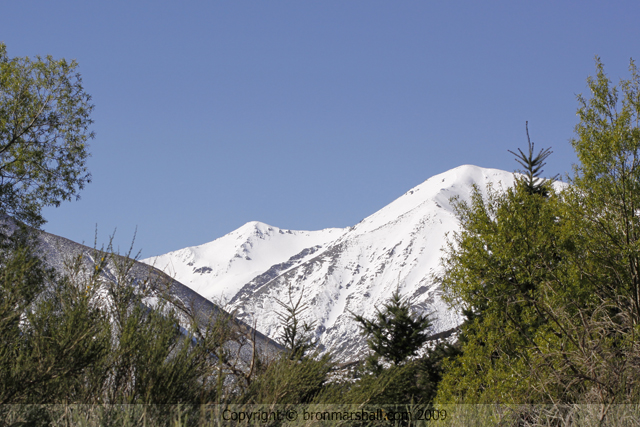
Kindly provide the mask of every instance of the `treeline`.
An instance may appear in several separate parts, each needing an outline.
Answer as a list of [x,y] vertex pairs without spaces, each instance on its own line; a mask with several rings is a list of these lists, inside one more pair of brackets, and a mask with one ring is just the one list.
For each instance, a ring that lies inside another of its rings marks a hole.
[[[83,254],[69,260],[63,273],[48,269],[37,251],[38,246],[33,230],[19,226],[14,232],[3,234],[0,255],[0,412],[18,404],[30,413],[29,405],[150,405],[161,411],[163,405],[191,407],[197,412],[198,405],[377,404],[428,403],[435,395],[434,385],[440,379],[441,369],[432,363],[433,357],[413,358],[426,339],[428,318],[412,316],[410,304],[396,293],[374,321],[359,318],[369,331],[371,347],[377,349],[367,361],[344,370],[332,360],[330,354],[318,355],[308,329],[299,324],[300,304],[283,304],[282,318],[284,350],[276,355],[258,354],[251,332],[237,324],[232,315],[218,312],[207,318],[172,295],[167,281],[138,280],[131,272],[135,261],[129,257],[116,255],[108,250],[96,250],[89,263]],[[239,348],[255,350],[249,358],[239,356]],[[428,354],[443,352],[450,345],[442,344]],[[33,416],[45,416],[38,409]]]
[[365,362],[347,367],[334,363],[330,354],[318,355],[307,325],[299,324],[299,315],[304,308],[299,303],[283,302],[282,323],[284,349],[275,354],[261,354],[252,334],[236,322],[231,314],[217,312],[207,318],[172,295],[169,281],[157,280],[140,281],[132,271],[135,261],[129,257],[115,255],[109,250],[97,250],[89,257],[82,254],[68,260],[64,273],[48,269],[40,257],[35,233],[30,229],[19,227],[3,235],[0,261],[0,419],[9,422],[5,425],[180,425],[220,425],[225,410],[248,411],[298,408],[333,409],[392,411],[399,405],[425,409],[433,399],[442,374],[441,361],[453,346],[441,343],[421,358],[416,355],[427,339],[428,318],[412,314],[410,304],[396,293],[373,320],[358,317],[374,351]]

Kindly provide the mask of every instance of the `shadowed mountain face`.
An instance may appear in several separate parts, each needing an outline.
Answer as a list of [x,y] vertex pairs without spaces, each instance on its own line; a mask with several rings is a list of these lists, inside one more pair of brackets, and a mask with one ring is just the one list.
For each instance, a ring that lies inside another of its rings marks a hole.
[[421,313],[432,313],[433,333],[446,331],[458,326],[462,318],[442,301],[437,280],[440,269],[440,260],[449,234],[460,230],[451,201],[453,197],[469,202],[474,185],[485,194],[489,186],[498,191],[514,184],[514,175],[508,172],[465,165],[435,176],[412,189],[382,209],[352,227],[314,231],[296,231],[283,229],[254,221],[210,243],[183,249],[143,261],[164,270],[202,295],[213,300],[224,299],[239,317],[269,337],[277,337],[282,332],[278,314],[282,309],[278,302],[297,301],[299,297],[308,307],[301,317],[302,322],[313,322],[321,350],[331,351],[342,361],[360,359],[367,346],[352,313],[371,318],[396,289],[413,303],[415,310]]
[[[102,274],[105,280],[117,280],[119,264],[125,264],[132,263],[127,278],[143,287],[153,283],[167,290],[181,309],[185,309],[194,314],[200,324],[205,325],[220,316],[233,319],[226,311],[161,271],[148,265],[127,258],[119,255],[115,255],[112,262],[108,263]],[[45,260],[47,265],[55,269],[59,274],[64,275],[69,271],[68,266],[71,260],[80,256],[85,269],[92,269],[98,261],[94,258],[102,257],[105,253],[62,237],[39,230],[34,230],[37,242],[38,250]],[[236,328],[243,335],[249,338],[244,346],[237,343],[227,343],[235,353],[239,355],[243,363],[250,364],[252,357],[253,347],[250,341],[255,340],[257,353],[265,357],[272,358],[284,349],[279,344],[254,329],[241,320],[236,319],[229,324],[229,328]],[[15,227],[13,220],[5,219],[4,223],[10,234]],[[153,305],[153,300],[148,302]]]

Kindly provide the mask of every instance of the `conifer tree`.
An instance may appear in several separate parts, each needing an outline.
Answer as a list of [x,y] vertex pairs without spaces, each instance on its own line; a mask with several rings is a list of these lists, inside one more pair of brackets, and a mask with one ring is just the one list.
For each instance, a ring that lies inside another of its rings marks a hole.
[[[543,171],[542,167],[546,166],[545,160],[553,153],[550,148],[542,149],[534,158],[534,144],[529,137],[528,122],[526,122],[526,131],[528,142],[528,154],[525,154],[522,150],[518,148],[518,154],[508,149],[508,151],[516,156],[516,161],[525,168],[525,176],[519,180],[525,187],[530,194],[539,194],[545,196],[549,194],[544,182],[540,177]],[[550,179],[553,180],[557,179],[558,175]]]
[[432,325],[428,315],[419,315],[412,313],[410,301],[402,298],[397,289],[384,305],[382,310],[378,309],[374,320],[370,320],[361,315],[352,314],[354,319],[359,323],[364,336],[368,337],[367,342],[369,347],[378,356],[388,360],[397,366],[406,361],[411,356],[415,356],[427,339],[427,329]]
[[276,299],[276,302],[286,311],[277,313],[281,323],[282,330],[280,339],[288,354],[289,359],[294,360],[298,360],[304,358],[312,350],[315,345],[312,335],[314,323],[301,322],[300,316],[308,307],[308,303],[302,303],[303,289],[298,299],[294,302],[293,295],[293,291],[290,284],[288,291],[288,302],[283,302]]

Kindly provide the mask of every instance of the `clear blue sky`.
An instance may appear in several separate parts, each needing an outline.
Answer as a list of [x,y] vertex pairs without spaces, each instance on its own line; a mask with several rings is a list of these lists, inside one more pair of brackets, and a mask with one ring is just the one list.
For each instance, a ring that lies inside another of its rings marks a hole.
[[554,147],[545,174],[568,173],[576,160],[569,142],[577,122],[575,94],[587,92],[586,77],[595,73],[594,56],[599,54],[611,79],[627,78],[630,57],[640,60],[640,1],[327,1],[23,1],[4,2],[0,11],[0,40],[6,43],[9,56],[50,55],[78,60],[86,91],[93,95],[96,138],[92,142],[89,166],[94,180],[83,192],[81,200],[45,210],[47,231],[93,245],[96,223],[100,244],[117,228],[115,244],[126,250],[137,226],[136,248],[145,257],[211,241],[254,219],[283,228],[308,230],[353,225],[431,176],[465,163],[514,171],[517,165],[507,150],[526,146],[525,120],[538,147]]

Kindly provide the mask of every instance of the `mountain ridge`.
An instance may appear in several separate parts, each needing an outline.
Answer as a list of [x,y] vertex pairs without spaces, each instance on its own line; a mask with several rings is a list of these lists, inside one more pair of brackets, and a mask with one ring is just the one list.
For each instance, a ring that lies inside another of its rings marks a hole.
[[441,250],[445,245],[447,234],[460,230],[451,202],[452,198],[468,201],[475,185],[485,196],[489,186],[498,190],[514,184],[514,173],[468,165],[464,165],[429,178],[352,227],[314,231],[288,230],[253,221],[212,242],[143,260],[162,269],[162,263],[173,268],[166,272],[207,298],[226,297],[227,307],[243,320],[272,339],[277,339],[281,329],[277,313],[282,310],[280,303],[301,298],[308,308],[301,316],[301,321],[314,322],[314,334],[321,351],[331,351],[341,361],[361,358],[366,351],[366,344],[351,313],[372,317],[396,288],[412,302],[415,310],[425,313],[433,313],[433,333],[439,333],[455,327],[462,321],[460,315],[450,310],[442,300],[436,278],[440,265]]

